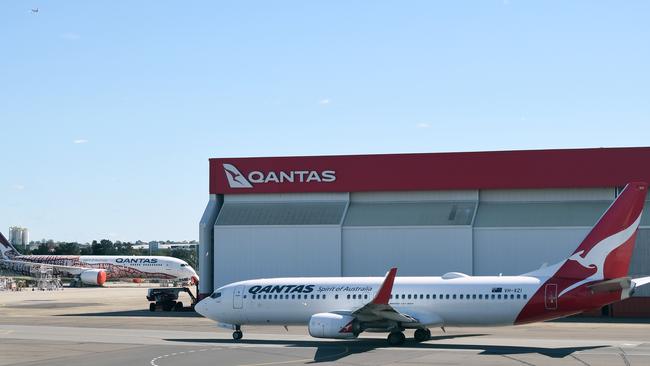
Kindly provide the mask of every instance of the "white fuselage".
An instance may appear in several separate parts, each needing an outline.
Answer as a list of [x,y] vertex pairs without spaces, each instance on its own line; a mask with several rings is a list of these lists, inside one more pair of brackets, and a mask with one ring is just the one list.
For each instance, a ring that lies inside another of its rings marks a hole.
[[[373,299],[385,278],[379,277],[338,277],[334,278],[284,278],[252,280],[233,283],[218,289],[211,296],[197,304],[197,312],[218,322],[229,324],[272,324],[283,325],[308,323],[312,315],[325,312],[348,313],[360,308]],[[389,304],[398,311],[415,317],[423,324],[460,325],[512,325],[524,306],[543,283],[543,279],[526,276],[482,276],[472,277],[463,275],[455,278],[433,277],[397,277],[394,283]]]

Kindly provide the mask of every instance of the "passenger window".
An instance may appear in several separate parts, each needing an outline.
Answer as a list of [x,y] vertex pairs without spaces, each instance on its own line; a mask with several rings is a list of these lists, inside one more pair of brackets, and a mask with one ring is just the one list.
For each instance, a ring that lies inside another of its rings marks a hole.
[[326,299],[326,294],[323,294],[322,298],[325,299]]
[[256,299],[256,295],[254,293],[252,296],[252,299]]
[[351,297],[351,296],[349,293],[347,296],[347,299],[350,299]]
[[461,299],[463,299],[463,295],[461,293],[459,297]]
[[263,295],[263,299],[266,299],[267,297],[267,295]]
[[411,299],[411,294],[408,294],[407,298],[410,299]]
[[320,299],[320,295],[318,293],[316,296],[316,299]]
[[444,296],[446,297],[444,298],[449,299],[450,297],[450,295],[448,294]]
[[277,299],[278,297],[278,295],[274,295],[274,299]]
[[338,299],[339,297],[339,296],[337,293],[335,296],[335,299]]
[[512,293],[510,296],[510,299],[514,299],[514,295]]
[[430,295],[428,293],[426,296],[426,299],[430,299]]
[[436,299],[436,294],[431,295],[432,297],[432,299]]
[[517,299],[520,299],[521,297],[521,295],[519,294],[517,294]]
[[314,299],[314,295],[312,294],[310,297],[310,299]]
[[452,297],[452,299],[456,299],[456,294],[453,294]]
[[[423,299],[424,297],[424,295],[420,294],[420,299]],[[428,299],[428,294],[427,297]]]
[[297,299],[301,299],[301,295],[299,293],[297,296]]
[[472,299],[476,299],[477,298],[476,294],[473,294],[472,297]]
[[364,296],[364,299],[368,299],[368,295],[366,293]]
[[401,299],[405,299],[406,297],[405,293],[404,295],[403,293],[401,296]]
[[524,294],[523,297],[525,299],[527,299],[527,294]]
[[477,295],[479,296],[479,299],[482,299],[482,294]]
[[501,294],[497,295],[497,299],[501,299],[501,295],[499,295]]

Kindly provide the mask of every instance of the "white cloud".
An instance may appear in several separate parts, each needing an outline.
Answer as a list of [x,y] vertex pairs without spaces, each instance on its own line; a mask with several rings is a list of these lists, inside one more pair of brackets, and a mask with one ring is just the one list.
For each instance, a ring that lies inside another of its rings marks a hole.
[[83,144],[88,143],[88,140],[86,139],[77,139],[72,141],[74,142],[72,143],[77,144]]
[[423,122],[416,124],[416,127],[419,128],[429,128],[431,125],[430,124],[425,122]]
[[323,105],[327,105],[331,103],[331,100],[327,98],[326,98],[319,100],[318,104]]
[[60,38],[67,40],[78,40],[82,37],[79,34],[71,32],[67,32],[60,35]]
[[21,191],[25,189],[25,186],[20,184],[16,184],[12,187],[16,190]]

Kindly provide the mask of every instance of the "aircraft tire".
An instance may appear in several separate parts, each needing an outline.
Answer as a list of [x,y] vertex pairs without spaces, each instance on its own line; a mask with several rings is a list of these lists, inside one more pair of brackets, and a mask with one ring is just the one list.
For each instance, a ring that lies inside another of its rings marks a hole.
[[150,303],[149,307],[149,311],[154,312],[156,311],[156,304],[152,302],[153,303]]
[[239,340],[243,338],[243,334],[242,331],[238,330],[237,330],[233,332],[232,336],[234,340]]
[[404,343],[405,339],[405,335],[401,332],[397,331],[399,332],[391,332],[388,336],[387,338],[389,345],[394,346],[402,345]]
[[415,330],[414,335],[414,339],[418,342],[422,342],[428,340],[430,337],[430,332],[428,329],[424,328],[420,328]]

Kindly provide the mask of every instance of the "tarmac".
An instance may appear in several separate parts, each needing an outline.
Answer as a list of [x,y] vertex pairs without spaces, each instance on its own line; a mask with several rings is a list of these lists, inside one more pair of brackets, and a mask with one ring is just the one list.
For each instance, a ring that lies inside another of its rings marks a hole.
[[[214,323],[191,312],[149,312],[145,297],[147,284],[141,286],[71,289],[49,292],[0,292],[0,365],[132,365],[155,366],[180,365],[225,365],[254,366],[320,364],[365,365],[420,365],[424,364],[465,365],[650,365],[650,326],[649,322],[599,322],[582,319],[508,327],[435,329],[431,340],[419,344],[411,340],[399,347],[388,347],[384,333],[365,333],[357,340],[323,340],[310,338],[305,327],[243,326],[244,339],[233,342],[230,330],[216,327]],[[189,296],[182,301],[189,303]]]

